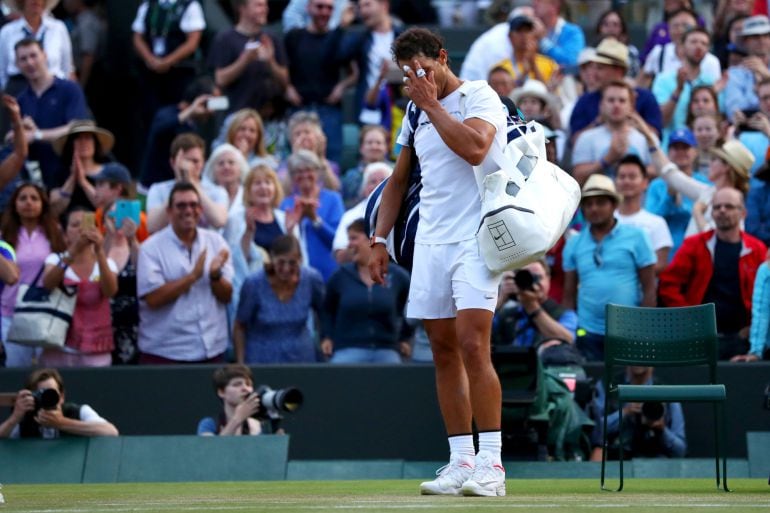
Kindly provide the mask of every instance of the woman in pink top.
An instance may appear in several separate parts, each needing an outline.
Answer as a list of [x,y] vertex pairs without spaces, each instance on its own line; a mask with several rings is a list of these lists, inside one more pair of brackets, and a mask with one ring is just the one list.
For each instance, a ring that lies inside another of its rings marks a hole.
[[[45,191],[35,184],[23,183],[13,193],[0,222],[0,231],[4,240],[15,248],[18,266],[20,270],[20,278],[16,284],[4,287],[1,300],[2,326],[2,340],[5,341],[11,322],[20,284],[30,284],[42,266],[46,257],[52,252],[64,251],[65,247],[60,227],[51,212],[48,197]],[[7,358],[6,367],[21,367],[32,366],[33,358],[40,353],[34,348],[6,342],[5,347]]]
[[54,349],[45,349],[40,357],[41,364],[47,367],[108,366],[112,363],[111,353],[114,348],[113,334],[109,299],[117,293],[117,266],[113,260],[107,257],[101,232],[94,226],[92,217],[90,226],[84,226],[84,219],[93,213],[77,207],[68,213],[66,220],[65,237],[69,249],[61,253],[51,253],[46,259],[42,282],[46,289],[51,290],[61,285],[77,287],[77,299],[72,322],[67,333],[65,346],[73,352]]

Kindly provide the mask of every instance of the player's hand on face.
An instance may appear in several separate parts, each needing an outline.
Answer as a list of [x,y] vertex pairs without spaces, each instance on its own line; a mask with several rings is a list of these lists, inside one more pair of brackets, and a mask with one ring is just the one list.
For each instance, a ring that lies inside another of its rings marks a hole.
[[405,70],[405,86],[404,88],[410,99],[414,102],[417,107],[422,109],[428,106],[429,103],[437,100],[437,87],[435,81],[435,75],[434,71],[427,72],[422,67],[418,60],[414,59],[411,67]]

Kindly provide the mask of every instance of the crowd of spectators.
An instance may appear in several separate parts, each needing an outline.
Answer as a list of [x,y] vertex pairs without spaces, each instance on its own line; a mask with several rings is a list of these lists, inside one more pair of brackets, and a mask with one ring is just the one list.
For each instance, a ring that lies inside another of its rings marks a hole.
[[[391,173],[405,103],[399,70],[394,68],[389,48],[411,16],[396,17],[389,0],[292,0],[284,12],[282,27],[268,26],[268,0],[234,0],[227,5],[233,23],[207,39],[207,12],[200,0],[144,0],[126,26],[141,70],[141,151],[132,170],[115,161],[116,136],[93,119],[93,82],[99,80],[99,63],[109,58],[101,1],[14,0],[5,2],[0,37],[0,84],[4,89],[1,126],[8,131],[0,155],[1,208],[2,348],[0,360],[5,366],[63,366],[205,362],[274,363],[303,362],[400,362],[409,360],[422,327],[403,316],[409,272],[394,266],[386,288],[372,283],[367,273],[368,243],[362,219],[367,195]],[[662,18],[648,25],[647,40],[633,43],[624,9],[596,13],[594,27],[576,24],[562,0],[494,2],[488,13],[495,23],[466,48],[459,75],[465,80],[488,80],[497,93],[512,99],[524,117],[546,126],[549,158],[571,173],[584,189],[581,207],[567,233],[543,262],[528,270],[537,279],[533,292],[519,292],[509,279],[503,280],[493,343],[540,347],[540,352],[575,361],[603,359],[604,304],[672,306],[715,302],[723,358],[750,362],[768,357],[766,244],[770,243],[770,162],[770,22],[767,2],[719,0],[696,12],[692,0],[661,1]],[[31,348],[7,340],[20,285],[28,285],[39,275],[43,287],[76,286],[79,298],[63,350]],[[343,125],[358,123],[356,148],[344,134]],[[137,217],[121,215],[127,204],[141,204]],[[342,156],[358,150],[357,164]]]

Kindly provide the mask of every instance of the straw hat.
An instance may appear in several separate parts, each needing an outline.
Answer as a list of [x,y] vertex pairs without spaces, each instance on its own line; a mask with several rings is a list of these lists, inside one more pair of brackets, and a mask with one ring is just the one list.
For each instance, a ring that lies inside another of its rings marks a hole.
[[542,100],[551,111],[553,113],[558,113],[560,109],[558,105],[557,100],[553,95],[549,93],[546,85],[541,81],[534,79],[528,79],[521,87],[516,89],[510,94],[510,98],[518,105],[522,97],[534,97]]
[[91,133],[98,141],[103,154],[109,153],[113,147],[114,143],[114,137],[112,133],[104,129],[98,127],[93,121],[87,120],[79,120],[74,122],[66,134],[53,141],[52,145],[54,150],[57,154],[61,155],[67,142],[71,136],[83,133]]
[[723,160],[742,177],[748,179],[750,170],[754,163],[755,159],[752,153],[741,143],[737,140],[733,139],[728,141],[720,147],[710,149],[711,154]]
[[[7,6],[11,9],[15,11],[20,11],[23,9],[23,5],[25,0],[6,0],[5,2]],[[45,11],[50,12],[56,7],[60,0],[47,0],[46,2]]]
[[629,65],[629,51],[627,46],[616,39],[612,38],[604,38],[596,48],[596,54],[590,61],[615,66],[619,66],[628,69]]
[[583,186],[581,193],[581,201],[589,197],[604,196],[609,197],[617,203],[621,202],[622,198],[616,189],[613,180],[605,175],[596,173],[589,176],[589,177]]

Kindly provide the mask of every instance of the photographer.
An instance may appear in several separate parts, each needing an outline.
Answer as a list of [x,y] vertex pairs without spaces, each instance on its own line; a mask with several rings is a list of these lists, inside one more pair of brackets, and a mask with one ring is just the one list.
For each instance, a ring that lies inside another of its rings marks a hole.
[[574,345],[577,322],[577,315],[573,310],[565,309],[548,296],[550,287],[550,270],[546,262],[541,259],[513,272],[504,273],[493,323],[492,340],[494,345],[512,345],[520,347],[536,347],[543,365],[562,365],[579,364],[583,360]]
[[264,412],[261,408],[261,402],[259,393],[255,393],[251,371],[247,366],[240,364],[231,364],[217,369],[212,376],[215,392],[222,402],[223,408],[218,417],[206,417],[198,423],[197,434],[203,436],[225,436],[256,435],[272,433],[283,434],[283,429],[278,427],[279,419],[273,419],[259,420]]
[[[620,418],[617,401],[610,401],[609,408],[612,413],[608,416],[607,427],[610,456],[616,455],[619,444],[623,443],[624,451],[628,457],[684,457],[687,449],[684,418],[681,403],[677,402],[667,403],[652,402],[640,403],[625,403],[622,411],[623,419],[623,433],[619,433],[619,422]],[[599,380],[595,386],[594,397],[589,407],[592,419],[596,422],[591,441],[593,448],[591,461],[601,461],[601,450],[605,393],[603,381]],[[618,380],[618,384],[645,385],[654,385],[653,373],[655,368],[651,367],[628,366],[623,378]]]
[[24,389],[18,392],[11,416],[0,425],[0,438],[40,438],[49,439],[72,435],[83,436],[118,436],[118,431],[114,425],[98,415],[90,406],[65,402],[65,391],[62,377],[56,369],[38,369],[30,374]]

